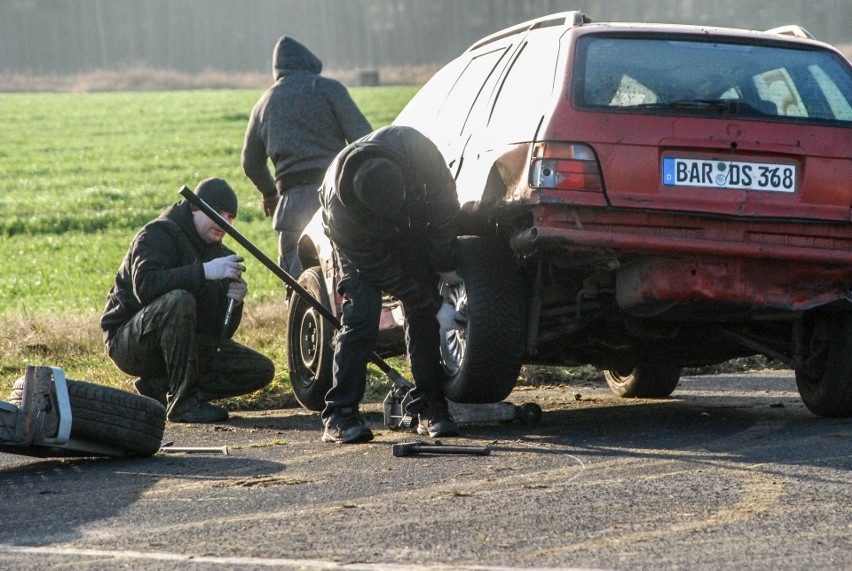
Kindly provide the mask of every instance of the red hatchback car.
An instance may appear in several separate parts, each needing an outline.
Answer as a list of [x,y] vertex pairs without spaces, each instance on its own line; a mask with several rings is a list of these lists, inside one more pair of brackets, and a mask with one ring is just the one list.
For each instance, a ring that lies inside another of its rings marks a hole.
[[[469,315],[467,329],[444,336],[447,397],[460,402],[496,402],[513,391],[522,363],[556,365],[592,364],[602,369],[611,388],[620,396],[665,397],[675,389],[682,367],[706,365],[755,354],[766,355],[794,368],[800,395],[810,411],[823,416],[852,416],[852,65],[837,51],[795,26],[765,32],[692,26],[591,22],[580,12],[567,12],[527,22],[482,39],[436,74],[394,121],[420,129],[440,147],[456,179],[463,212],[458,264],[464,285],[444,288],[445,296]],[[330,383],[330,366],[321,367],[316,355],[331,338],[301,335],[307,309],[291,306],[291,369],[295,389]],[[335,276],[315,228],[302,240],[303,266],[312,267],[318,293],[328,302]],[[386,334],[399,340],[399,319],[389,319]]]

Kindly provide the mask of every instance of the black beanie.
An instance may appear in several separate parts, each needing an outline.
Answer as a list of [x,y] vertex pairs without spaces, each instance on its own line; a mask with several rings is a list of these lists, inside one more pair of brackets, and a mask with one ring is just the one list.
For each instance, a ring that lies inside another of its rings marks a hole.
[[209,178],[200,182],[195,190],[195,194],[216,211],[223,211],[236,216],[237,213],[238,201],[235,193],[231,186],[224,180],[220,178]]
[[369,209],[377,213],[396,214],[401,210],[405,199],[405,179],[401,168],[393,161],[382,158],[373,158],[366,160],[358,169],[352,179],[353,190],[358,199]]

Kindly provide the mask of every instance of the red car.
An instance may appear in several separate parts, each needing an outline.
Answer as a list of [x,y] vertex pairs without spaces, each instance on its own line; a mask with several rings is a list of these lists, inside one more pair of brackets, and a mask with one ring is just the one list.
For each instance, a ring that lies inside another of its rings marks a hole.
[[[602,369],[611,388],[620,396],[666,397],[676,388],[682,367],[707,365],[754,354],[766,355],[794,368],[800,395],[811,412],[823,416],[852,416],[852,65],[837,51],[795,26],[765,32],[697,26],[591,22],[580,12],[567,12],[527,22],[482,39],[441,70],[425,85],[394,122],[419,128],[440,147],[456,179],[463,212],[458,264],[464,285],[444,288],[445,296],[468,314],[468,327],[443,339],[448,398],[461,402],[497,402],[513,391],[522,364],[569,365],[591,364]],[[330,382],[330,333],[298,302],[291,307],[289,328],[291,380],[301,401],[316,409],[306,394],[323,392]],[[334,274],[318,226],[302,242],[304,278],[328,304]],[[385,351],[401,352],[399,319],[388,302]]]

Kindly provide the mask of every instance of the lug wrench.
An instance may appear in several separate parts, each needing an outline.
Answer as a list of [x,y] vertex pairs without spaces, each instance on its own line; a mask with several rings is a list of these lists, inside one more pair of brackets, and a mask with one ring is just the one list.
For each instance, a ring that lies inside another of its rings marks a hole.
[[433,444],[429,444],[421,441],[416,442],[398,443],[392,444],[392,452],[394,456],[399,457],[413,456],[423,454],[433,454],[472,455],[486,456],[491,454],[491,449],[488,447],[457,445],[444,445],[437,441]]
[[159,450],[160,453],[188,453],[190,454],[195,453],[204,454],[208,453],[213,454],[218,454],[229,455],[229,450],[228,446],[214,447],[183,447],[167,445],[163,445]]
[[[178,190],[180,194],[188,201],[200,209],[224,231],[233,238],[259,261],[271,271],[323,317],[336,329],[340,329],[341,325],[337,317],[326,307],[316,299],[289,274],[260,250],[230,224],[201,198],[185,185]],[[395,384],[410,391],[415,386],[374,352],[369,359]]]

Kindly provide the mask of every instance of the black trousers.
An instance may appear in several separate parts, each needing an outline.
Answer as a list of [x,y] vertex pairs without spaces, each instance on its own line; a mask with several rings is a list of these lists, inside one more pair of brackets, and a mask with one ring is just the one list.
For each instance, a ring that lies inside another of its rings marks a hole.
[[[342,308],[341,327],[335,339],[333,370],[333,385],[326,397],[326,405],[322,415],[323,420],[329,419],[336,409],[357,408],[363,398],[366,387],[366,369],[370,356],[375,348],[382,306],[382,292],[362,276],[343,254],[335,252],[341,272],[341,280],[337,289],[344,297]],[[440,331],[436,316],[430,312],[416,311],[404,304],[406,345],[415,387],[411,393],[412,400],[407,411],[415,415],[427,401],[443,398],[442,386],[446,376],[440,353]],[[429,261],[414,248],[406,248],[406,256],[402,258],[405,270],[427,287],[438,289],[438,275],[430,267]]]
[[196,333],[196,297],[184,290],[172,290],[145,307],[119,329],[107,345],[109,357],[119,369],[128,375],[158,379],[167,395],[169,418],[179,415],[192,405],[198,397],[208,400],[231,397],[246,394],[264,387],[273,379],[275,370],[273,362],[263,355],[230,339],[219,345],[218,337]]

